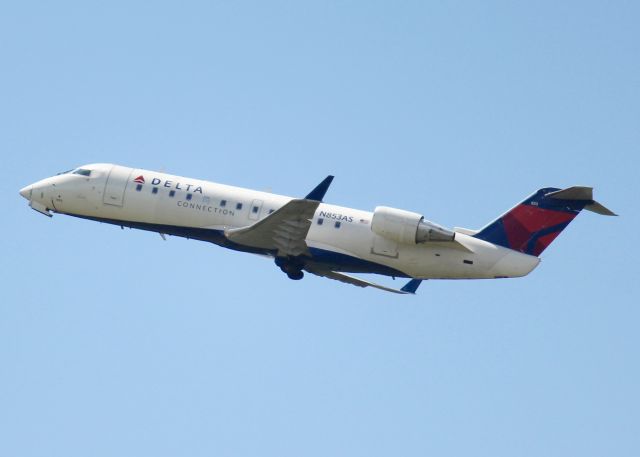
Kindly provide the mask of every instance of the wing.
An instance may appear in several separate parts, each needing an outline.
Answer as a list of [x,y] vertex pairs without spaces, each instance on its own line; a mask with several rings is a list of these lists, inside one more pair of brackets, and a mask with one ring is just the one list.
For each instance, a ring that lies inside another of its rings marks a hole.
[[329,175],[303,199],[294,199],[265,218],[249,226],[225,230],[225,236],[231,241],[245,246],[276,251],[278,257],[293,256],[309,254],[307,245],[305,240],[310,227],[313,216],[334,177]]
[[302,199],[296,199],[290,201],[272,214],[250,226],[225,230],[225,236],[230,240],[241,245],[270,250],[276,250],[278,256],[295,256],[308,254],[308,248],[305,241],[314,214],[320,202]]
[[361,287],[371,287],[398,294],[414,294],[422,281],[421,279],[411,279],[406,285],[400,289],[391,288],[348,275],[329,270],[325,270],[306,266],[305,270],[313,274],[346,283]]

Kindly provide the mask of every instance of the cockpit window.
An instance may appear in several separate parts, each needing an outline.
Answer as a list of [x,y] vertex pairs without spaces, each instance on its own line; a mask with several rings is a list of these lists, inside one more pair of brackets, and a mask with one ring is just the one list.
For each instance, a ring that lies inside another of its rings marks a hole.
[[73,171],[73,174],[76,174],[88,177],[91,175],[91,170],[79,168]]
[[69,170],[62,172],[56,174],[59,175],[68,174],[74,171],[75,170]]

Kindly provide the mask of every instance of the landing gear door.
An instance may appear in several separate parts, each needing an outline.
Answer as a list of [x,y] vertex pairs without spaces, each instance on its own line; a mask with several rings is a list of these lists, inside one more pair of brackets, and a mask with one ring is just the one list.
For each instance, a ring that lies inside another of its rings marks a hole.
[[123,206],[125,191],[129,181],[130,176],[134,170],[128,167],[123,167],[115,164],[111,169],[109,173],[105,187],[103,198],[103,203],[108,205],[119,206]]

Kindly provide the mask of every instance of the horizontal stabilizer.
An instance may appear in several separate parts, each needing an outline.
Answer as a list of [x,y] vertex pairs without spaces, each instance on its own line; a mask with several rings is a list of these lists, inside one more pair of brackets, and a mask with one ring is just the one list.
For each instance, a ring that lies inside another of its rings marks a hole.
[[458,238],[453,241],[445,244],[445,243],[440,244],[439,246],[443,246],[449,248],[454,249],[468,253],[473,253],[474,251],[469,247],[464,244],[460,241],[460,238]]
[[584,209],[598,214],[610,216],[618,216],[614,212],[605,207],[601,204],[593,199],[593,190],[591,187],[579,186],[574,186],[566,189],[548,193],[544,196],[556,199],[566,200],[587,201],[591,202],[585,205]]
[[568,188],[552,192],[545,194],[545,198],[546,197],[557,199],[568,200],[593,200],[593,190],[591,187],[579,186],[573,186]]
[[459,227],[453,227],[453,231],[457,233],[460,233],[465,235],[472,236],[478,233],[479,231],[480,230],[475,230]]
[[586,205],[584,209],[601,215],[612,216],[618,216],[617,214],[605,207],[601,204],[599,202],[593,201],[593,203]]

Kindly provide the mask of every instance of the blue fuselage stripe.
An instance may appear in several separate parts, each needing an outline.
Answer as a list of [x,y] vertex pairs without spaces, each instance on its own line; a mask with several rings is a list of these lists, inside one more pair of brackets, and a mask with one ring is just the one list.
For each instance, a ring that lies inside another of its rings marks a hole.
[[[222,230],[189,227],[118,220],[68,214],[68,215],[84,219],[137,229],[208,242],[233,250],[244,252],[267,255],[275,257],[276,252],[272,250],[255,248],[239,245],[227,239]],[[371,273],[397,277],[410,277],[404,273],[398,270],[360,258],[324,249],[309,247],[312,263],[321,265],[334,271],[357,273]]]

